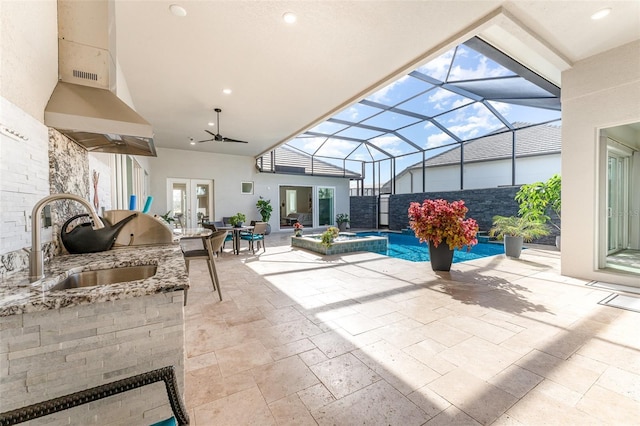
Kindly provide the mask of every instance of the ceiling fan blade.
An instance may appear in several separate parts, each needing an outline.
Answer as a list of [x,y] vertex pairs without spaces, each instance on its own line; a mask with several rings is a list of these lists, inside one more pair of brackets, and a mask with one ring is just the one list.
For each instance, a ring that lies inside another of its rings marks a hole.
[[209,139],[200,141],[197,143],[214,141],[223,142],[243,143],[247,144],[249,142],[245,141],[223,137],[219,132],[220,127],[219,126],[219,115],[222,109],[216,108],[215,111],[217,115],[217,127],[218,133],[214,133],[206,129],[204,131],[213,137],[213,139]]
[[223,136],[222,141],[223,142],[230,142],[239,143],[243,143],[247,144],[249,142],[240,140],[229,138],[224,138]]

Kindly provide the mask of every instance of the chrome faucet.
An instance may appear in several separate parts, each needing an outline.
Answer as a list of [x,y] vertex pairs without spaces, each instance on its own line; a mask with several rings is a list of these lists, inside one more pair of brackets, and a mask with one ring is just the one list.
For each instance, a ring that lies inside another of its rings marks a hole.
[[45,205],[52,201],[67,199],[77,201],[85,207],[89,214],[93,223],[92,225],[93,229],[102,229],[104,225],[98,216],[93,207],[88,201],[81,197],[73,194],[61,193],[59,194],[53,194],[46,197],[37,202],[32,211],[32,245],[30,253],[30,268],[29,281],[33,282],[43,278],[44,264],[42,248],[40,242],[41,213]]

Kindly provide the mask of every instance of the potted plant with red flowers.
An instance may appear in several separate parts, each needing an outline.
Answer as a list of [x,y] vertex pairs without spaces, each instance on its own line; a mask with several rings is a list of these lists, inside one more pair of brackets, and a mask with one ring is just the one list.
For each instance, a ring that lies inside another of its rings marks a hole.
[[295,222],[293,226],[294,228],[294,234],[297,238],[298,237],[302,236],[302,229],[305,227],[299,222]]
[[468,210],[463,200],[449,202],[443,199],[426,199],[421,203],[415,202],[411,203],[408,212],[411,228],[420,241],[428,243],[431,263],[433,271],[450,271],[454,249],[470,248],[477,243],[478,224],[474,219],[465,217]]

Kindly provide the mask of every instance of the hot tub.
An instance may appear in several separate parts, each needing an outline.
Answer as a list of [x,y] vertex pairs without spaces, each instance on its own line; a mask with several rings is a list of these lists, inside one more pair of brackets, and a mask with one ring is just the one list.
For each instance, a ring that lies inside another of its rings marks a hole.
[[354,233],[345,232],[341,232],[330,247],[326,247],[321,244],[321,234],[316,234],[304,235],[300,237],[291,237],[291,246],[301,248],[325,255],[339,254],[352,252],[365,251],[374,252],[383,254],[387,252],[387,248],[388,238],[383,236],[360,236]]

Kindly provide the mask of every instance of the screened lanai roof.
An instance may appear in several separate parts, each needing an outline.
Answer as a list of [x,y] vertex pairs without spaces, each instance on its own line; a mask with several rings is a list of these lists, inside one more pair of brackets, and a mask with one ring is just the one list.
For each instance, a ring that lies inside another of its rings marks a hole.
[[[520,123],[536,124],[559,121],[561,112],[559,88],[478,38],[472,38],[412,71],[287,142],[284,146],[309,157],[311,162],[319,160],[358,174],[364,174],[364,163],[374,163],[394,159],[398,170],[416,163],[415,158],[408,158],[417,153],[426,153],[427,158],[438,154],[458,144],[502,130],[515,130]],[[276,167],[286,166],[286,157],[279,148],[272,153],[268,161],[257,160],[262,171],[276,172]]]

